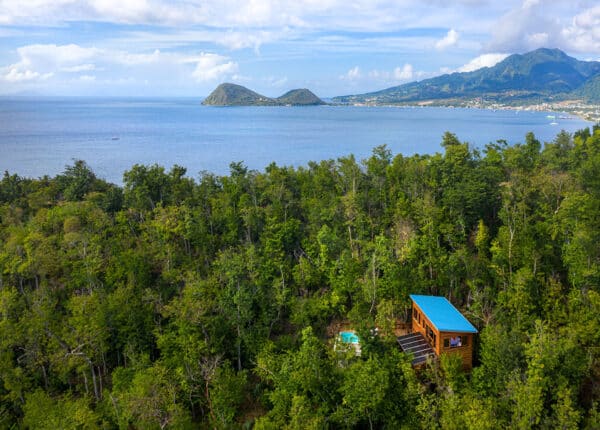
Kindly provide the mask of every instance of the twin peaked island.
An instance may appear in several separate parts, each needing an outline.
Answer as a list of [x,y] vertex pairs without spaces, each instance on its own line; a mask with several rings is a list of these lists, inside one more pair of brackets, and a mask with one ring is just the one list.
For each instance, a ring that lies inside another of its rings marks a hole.
[[308,89],[294,89],[277,98],[270,98],[257,93],[249,89],[239,85],[228,83],[223,83],[216,88],[202,103],[203,105],[214,106],[310,106],[323,105],[327,104],[324,102]]
[[473,337],[478,331],[446,298],[435,296],[410,295],[412,302],[412,333],[397,338],[398,342],[402,350],[413,355],[413,366],[423,365],[429,357],[439,356],[443,354],[455,354],[461,357],[464,368],[468,370],[472,369]]

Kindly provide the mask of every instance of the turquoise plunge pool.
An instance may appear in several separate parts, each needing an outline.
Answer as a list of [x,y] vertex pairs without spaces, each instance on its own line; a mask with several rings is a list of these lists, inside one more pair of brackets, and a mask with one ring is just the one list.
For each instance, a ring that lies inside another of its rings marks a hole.
[[346,343],[357,344],[359,343],[359,339],[358,337],[355,333],[347,331],[343,331],[339,333],[342,342]]

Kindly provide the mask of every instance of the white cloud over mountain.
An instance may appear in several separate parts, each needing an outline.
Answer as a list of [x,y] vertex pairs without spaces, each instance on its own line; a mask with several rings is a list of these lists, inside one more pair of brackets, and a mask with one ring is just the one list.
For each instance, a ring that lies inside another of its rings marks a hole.
[[368,83],[372,85],[389,86],[397,85],[424,76],[423,72],[415,71],[412,64],[407,63],[390,70],[372,69],[367,72],[363,72],[358,66],[353,67],[344,74],[340,76],[340,80],[348,82],[354,86]]
[[497,53],[490,53],[481,55],[473,59],[458,69],[459,72],[470,72],[485,67],[491,67],[495,65],[506,58],[509,54]]
[[199,82],[209,81],[213,81],[223,77],[232,75],[238,72],[238,64],[225,57],[219,55],[202,53],[198,58],[188,60],[186,61],[194,63],[197,65],[191,75]]
[[[592,2],[581,2],[579,7],[575,8],[569,2],[561,1],[552,2],[536,0],[525,0],[520,4],[513,8],[498,19],[491,32],[491,41],[485,45],[488,51],[515,52],[523,52],[542,47],[558,48],[571,52],[591,53],[600,54],[600,6],[585,7]],[[573,14],[574,9],[578,13]]]

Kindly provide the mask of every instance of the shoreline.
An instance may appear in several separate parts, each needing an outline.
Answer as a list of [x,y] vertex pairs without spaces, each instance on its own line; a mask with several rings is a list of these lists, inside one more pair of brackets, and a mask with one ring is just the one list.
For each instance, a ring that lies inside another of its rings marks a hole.
[[[404,104],[382,103],[363,103],[337,104],[341,106],[372,107],[389,107],[412,108],[430,108],[432,107],[454,109],[454,108],[469,109],[478,109],[495,111],[499,110],[521,112],[531,112],[552,113],[565,115],[595,124],[600,122],[600,105],[577,104],[575,105],[561,103],[557,104],[544,103],[540,104],[519,106],[496,104],[477,104],[479,103],[455,104],[437,103],[433,101],[427,101],[414,104],[408,103]],[[331,105],[337,105],[333,102]]]

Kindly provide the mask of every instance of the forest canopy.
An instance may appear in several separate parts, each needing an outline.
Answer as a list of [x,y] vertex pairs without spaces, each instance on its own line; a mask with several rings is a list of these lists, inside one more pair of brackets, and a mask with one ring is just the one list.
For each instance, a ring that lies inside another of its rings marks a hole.
[[[395,157],[385,145],[374,148],[370,157],[358,162],[353,155],[294,168],[271,164],[261,173],[235,161],[225,177],[206,172],[193,179],[182,166],[136,165],[123,174],[123,187],[99,179],[85,161],[77,160],[56,177],[26,178],[6,172],[0,182],[0,428],[64,429],[75,428],[245,428],[268,429],[331,428],[443,429],[550,428],[600,428],[600,127],[571,134],[564,132],[543,144],[530,132],[522,144],[508,145],[502,139],[477,150],[448,132],[442,137],[442,153]],[[417,373],[397,345],[393,329],[397,321],[409,321],[410,294],[445,295],[480,331],[474,345],[474,369],[465,374],[456,360],[445,355]],[[334,351],[332,327],[341,321],[354,326],[361,341],[362,356]]]

